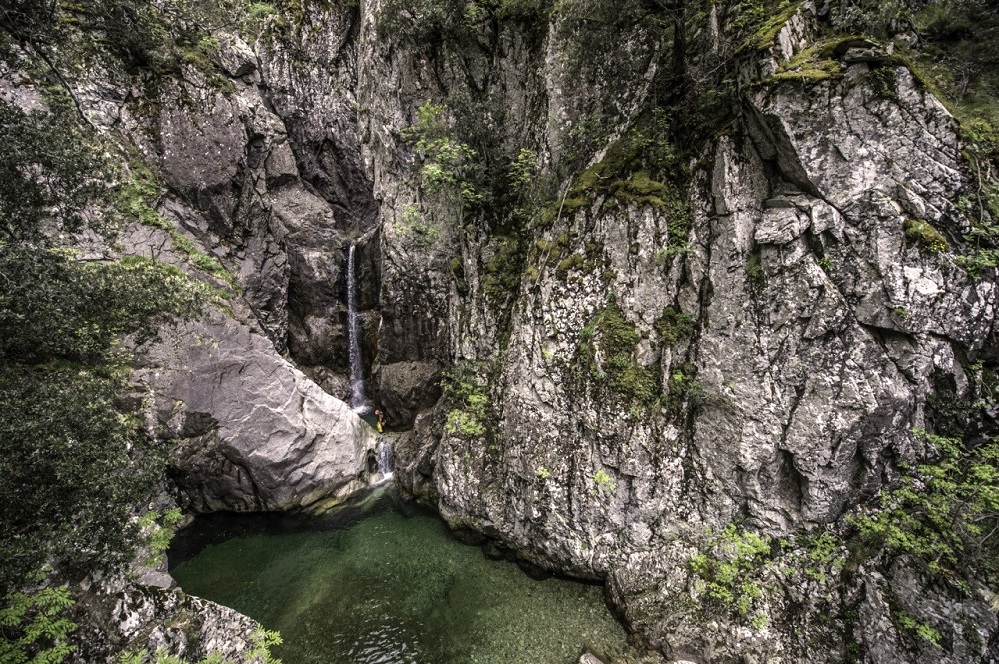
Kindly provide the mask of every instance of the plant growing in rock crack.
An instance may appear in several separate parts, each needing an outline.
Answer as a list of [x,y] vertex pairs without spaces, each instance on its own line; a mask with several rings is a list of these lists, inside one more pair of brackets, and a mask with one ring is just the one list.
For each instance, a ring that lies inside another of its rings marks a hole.
[[148,555],[143,562],[147,566],[154,567],[162,563],[162,556],[167,550],[178,525],[183,520],[183,514],[180,508],[172,508],[161,514],[155,511],[148,512],[139,519],[139,526],[148,538]]
[[581,364],[588,370],[590,377],[629,403],[638,403],[650,408],[656,405],[661,394],[661,388],[658,365],[642,366],[638,363],[636,353],[641,337],[635,325],[628,320],[617,305],[615,299],[611,296],[606,307],[597,314],[580,332],[577,356]]
[[598,469],[593,476],[593,480],[595,484],[594,492],[606,495],[614,493],[617,487],[617,483],[613,481],[610,475],[603,469]]
[[709,537],[704,550],[694,555],[688,562],[688,567],[697,576],[707,599],[745,619],[755,612],[757,602],[762,596],[764,588],[753,578],[754,574],[771,559],[771,539],[751,531],[739,531],[734,524],[729,524],[725,529]]
[[905,474],[894,487],[881,492],[874,507],[849,519],[869,544],[900,554],[907,554],[923,564],[926,570],[962,587],[970,570],[976,570],[992,583],[999,579],[999,541],[995,538],[999,528],[999,439],[966,442],[958,438],[939,436],[916,428],[914,435],[935,450],[935,459],[903,470]]
[[471,364],[463,362],[456,365],[454,369],[445,375],[443,400],[451,406],[443,426],[446,433],[467,438],[476,438],[485,434],[490,402],[484,387],[480,385],[478,376]]
[[429,248],[440,242],[441,236],[440,228],[429,219],[425,219],[421,213],[419,203],[407,203],[403,207],[401,220],[397,223],[395,230],[398,235],[404,238],[411,239],[414,245],[423,248]]
[[917,219],[907,219],[903,224],[904,233],[906,237],[917,245],[921,251],[930,254],[934,254],[944,252],[949,249],[949,244],[942,234],[926,221]]
[[896,623],[902,630],[919,639],[925,640],[934,646],[939,648],[941,644],[941,635],[939,631],[934,628],[930,622],[926,621],[919,621],[903,611],[891,611],[892,617]]

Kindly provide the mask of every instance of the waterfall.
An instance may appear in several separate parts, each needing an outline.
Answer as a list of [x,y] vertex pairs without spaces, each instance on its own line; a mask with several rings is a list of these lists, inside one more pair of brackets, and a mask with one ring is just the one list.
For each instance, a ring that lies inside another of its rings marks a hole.
[[347,302],[349,378],[350,382],[350,405],[356,412],[361,412],[367,409],[367,398],[365,392],[362,355],[360,345],[360,328],[357,307],[357,282],[355,260],[355,244],[351,243],[348,250],[347,267]]
[[378,450],[377,464],[379,473],[382,477],[382,482],[391,480],[393,476],[394,464],[394,452],[392,443],[385,441],[380,446]]

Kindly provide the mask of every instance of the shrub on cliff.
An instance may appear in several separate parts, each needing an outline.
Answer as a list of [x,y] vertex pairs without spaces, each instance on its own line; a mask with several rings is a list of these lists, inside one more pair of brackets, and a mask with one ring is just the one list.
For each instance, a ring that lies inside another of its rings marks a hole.
[[0,334],[0,500],[5,506],[0,513],[0,595],[21,586],[30,573],[48,563],[80,573],[129,561],[137,531],[132,521],[133,505],[148,497],[165,456],[142,431],[125,396],[131,355],[126,349],[153,337],[163,323],[196,316],[212,297],[212,290],[169,266],[136,256],[115,260],[81,260],[69,245],[83,229],[112,239],[114,187],[107,183],[115,172],[96,138],[75,121],[73,113],[54,104],[51,113],[30,113],[0,100],[0,140],[10,148],[0,152]]

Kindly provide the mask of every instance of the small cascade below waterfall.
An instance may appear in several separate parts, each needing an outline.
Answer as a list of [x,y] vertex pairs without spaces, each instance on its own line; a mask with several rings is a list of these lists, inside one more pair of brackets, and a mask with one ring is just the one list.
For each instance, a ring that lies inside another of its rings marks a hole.
[[357,303],[358,297],[357,277],[355,260],[356,250],[356,245],[352,242],[348,249],[346,278],[347,286],[347,324],[349,373],[350,387],[350,406],[357,412],[363,414],[371,409],[365,391],[363,361],[360,343],[360,328]]
[[392,442],[384,441],[379,445],[377,456],[377,468],[380,478],[379,483],[392,481],[394,473],[394,452]]

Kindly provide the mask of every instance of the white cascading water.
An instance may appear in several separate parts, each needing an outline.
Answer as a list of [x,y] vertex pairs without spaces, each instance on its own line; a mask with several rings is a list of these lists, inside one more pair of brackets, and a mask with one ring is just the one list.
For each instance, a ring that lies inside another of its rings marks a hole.
[[386,441],[379,446],[377,459],[378,471],[382,478],[382,482],[390,481],[393,477],[394,463],[394,452],[392,444]]
[[357,285],[355,261],[355,251],[356,247],[353,243],[349,246],[347,264],[348,350],[350,391],[350,406],[357,412],[364,412],[368,407],[364,383],[363,364],[360,345],[360,330],[357,307]]

